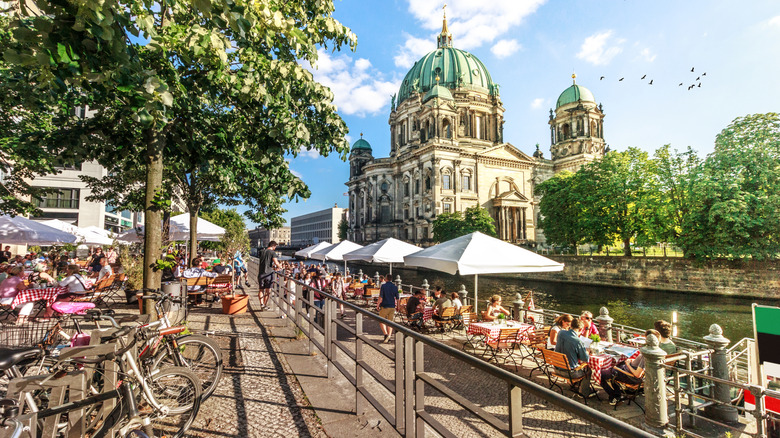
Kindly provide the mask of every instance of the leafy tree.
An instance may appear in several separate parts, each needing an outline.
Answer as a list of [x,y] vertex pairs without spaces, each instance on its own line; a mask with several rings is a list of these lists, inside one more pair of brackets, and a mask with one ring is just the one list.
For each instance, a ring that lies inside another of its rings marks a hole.
[[539,207],[541,216],[540,225],[548,242],[555,245],[577,248],[578,244],[584,241],[585,235],[579,224],[585,215],[580,200],[585,196],[578,192],[577,179],[574,173],[565,171],[555,175],[546,181],[534,187],[534,196],[541,196]]
[[491,236],[495,236],[496,232],[494,220],[484,208],[477,206],[466,208],[464,212],[445,213],[439,214],[432,224],[433,232],[433,239],[438,242],[443,242],[451,239],[478,231]]
[[694,212],[683,224],[685,239],[683,247],[689,254],[697,258],[706,259],[717,257],[734,258],[752,257],[758,259],[777,258],[780,253],[780,160],[780,116],[776,113],[765,113],[737,118],[716,137],[714,152],[707,157],[702,166],[701,174],[697,176],[693,199]]
[[338,238],[341,240],[346,240],[347,238],[347,234],[349,229],[349,225],[347,221],[346,220],[342,218],[338,225]]
[[658,184],[658,191],[650,195],[654,205],[649,225],[652,230],[652,234],[657,237],[659,241],[671,243],[686,249],[685,241],[691,238],[684,234],[685,224],[691,222],[694,204],[695,185],[699,177],[701,166],[701,160],[690,147],[686,151],[681,153],[676,150],[671,150],[670,145],[666,145],[656,151],[654,155],[654,171]]
[[653,206],[650,197],[656,190],[653,175],[653,165],[649,159],[647,153],[632,147],[623,152],[611,152],[602,159],[585,165],[576,175],[577,185],[583,212],[579,223],[587,240],[597,244],[609,244],[615,241],[621,241],[625,256],[631,256],[631,241],[642,244],[654,241],[650,231],[649,222]]
[[222,252],[224,257],[228,257],[232,259],[236,251],[240,251],[244,254],[248,254],[250,244],[243,217],[234,209],[228,209],[214,208],[203,212],[202,217],[207,220],[225,229],[226,233],[221,238],[214,246],[215,249]]
[[[129,156],[145,167],[144,194],[145,230],[145,287],[158,287],[160,278],[149,270],[161,247],[160,216],[169,203],[171,194],[163,188],[164,157],[176,124],[181,122],[172,111],[177,101],[203,95],[202,106],[223,111],[244,122],[243,141],[234,147],[255,146],[245,151],[244,162],[259,162],[265,171],[262,175],[242,166],[237,172],[240,180],[260,188],[249,203],[255,214],[272,219],[282,211],[277,189],[281,186],[291,197],[301,186],[283,173],[290,171],[280,164],[285,151],[294,155],[302,148],[315,149],[326,155],[333,147],[344,156],[348,148],[344,136],[347,128],[335,112],[330,90],[313,81],[312,75],[299,65],[299,59],[316,63],[318,46],[330,44],[336,50],[346,43],[354,48],[355,36],[332,17],[333,1],[295,2],[272,0],[258,4],[229,0],[143,2],[139,0],[88,0],[80,2],[40,2],[40,11],[31,11],[23,1],[11,26],[14,38],[1,48],[13,76],[26,79],[14,83],[26,92],[21,106],[28,108],[36,105],[55,111],[61,120],[40,145],[52,156],[62,155],[74,160],[98,159],[101,163]],[[75,101],[97,112],[94,117],[80,120],[64,117],[72,108],[56,104],[62,95],[79,96]]]

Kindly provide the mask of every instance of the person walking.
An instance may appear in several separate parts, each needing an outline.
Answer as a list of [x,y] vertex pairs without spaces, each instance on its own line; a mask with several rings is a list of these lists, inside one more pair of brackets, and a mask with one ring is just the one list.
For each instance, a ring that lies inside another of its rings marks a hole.
[[281,269],[281,265],[277,259],[275,251],[278,243],[272,240],[268,244],[267,248],[262,250],[258,255],[259,261],[259,272],[258,276],[259,292],[259,298],[263,311],[268,308],[267,304],[270,296],[270,291],[273,281],[273,275],[275,271]]
[[[380,287],[380,298],[377,305],[377,309],[379,312],[379,316],[388,320],[393,320],[395,311],[399,297],[398,287],[392,282],[392,276],[388,274],[385,278],[385,282]],[[380,322],[380,327],[384,336],[382,343],[388,343],[391,337],[393,331],[392,327]]]

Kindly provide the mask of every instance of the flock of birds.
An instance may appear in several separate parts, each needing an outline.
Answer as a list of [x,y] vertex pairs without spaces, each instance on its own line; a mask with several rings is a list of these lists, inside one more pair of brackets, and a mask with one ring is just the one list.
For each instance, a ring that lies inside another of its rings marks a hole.
[[[704,77],[708,74],[704,71],[701,75],[697,76],[693,84],[689,85],[686,89],[689,91],[695,88],[701,88],[702,82],[702,77]],[[654,79],[650,79],[647,85],[653,85]],[[645,80],[647,77],[647,73],[640,78],[640,80]],[[695,67],[691,67],[690,73],[695,73]],[[618,82],[624,81],[625,77],[618,78]],[[604,80],[607,76],[600,76],[600,80]],[[680,82],[678,86],[683,86],[685,82]]]

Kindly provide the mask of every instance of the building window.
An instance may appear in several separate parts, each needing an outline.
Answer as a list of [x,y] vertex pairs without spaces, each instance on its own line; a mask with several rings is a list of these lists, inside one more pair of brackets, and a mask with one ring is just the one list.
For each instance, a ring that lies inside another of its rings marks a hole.
[[451,213],[452,211],[452,204],[450,203],[443,203],[443,212],[446,213]]
[[404,220],[409,219],[409,210],[408,208],[404,208]]
[[79,201],[80,189],[60,189],[56,192],[46,194],[38,203],[38,208],[54,208],[79,209]]
[[442,188],[445,190],[451,190],[451,182],[450,175],[446,175],[446,174],[442,176]]
[[406,197],[410,196],[410,185],[408,181],[406,182],[404,182],[404,196],[406,196]]
[[425,190],[431,190],[431,177],[430,175],[426,175],[425,180]]
[[462,190],[465,191],[470,191],[471,189],[471,176],[469,175],[463,175],[462,178]]
[[418,177],[415,181],[415,194],[420,194],[420,180]]

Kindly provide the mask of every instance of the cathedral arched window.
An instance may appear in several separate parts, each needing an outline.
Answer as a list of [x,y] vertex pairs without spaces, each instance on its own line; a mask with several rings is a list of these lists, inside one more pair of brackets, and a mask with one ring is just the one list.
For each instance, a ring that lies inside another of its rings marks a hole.
[[472,189],[472,174],[470,169],[467,169],[461,172],[461,187],[462,191],[471,191]]
[[446,168],[442,170],[442,189],[445,190],[451,190],[452,188],[452,173],[451,169],[447,168]]
[[444,119],[443,123],[442,124],[442,130],[446,139],[452,139],[452,132],[450,123],[448,119]]
[[571,137],[571,128],[569,124],[568,123],[564,123],[563,126],[563,139],[565,140]]

